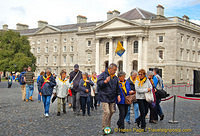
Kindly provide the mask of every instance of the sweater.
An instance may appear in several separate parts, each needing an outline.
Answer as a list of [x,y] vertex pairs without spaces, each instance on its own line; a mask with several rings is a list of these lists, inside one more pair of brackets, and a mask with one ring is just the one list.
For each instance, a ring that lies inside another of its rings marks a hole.
[[145,93],[149,92],[148,91],[148,89],[149,87],[152,91],[152,86],[148,78],[143,84],[143,86],[138,86],[139,81],[137,80],[136,79],[135,85],[136,95],[136,99],[145,99]]

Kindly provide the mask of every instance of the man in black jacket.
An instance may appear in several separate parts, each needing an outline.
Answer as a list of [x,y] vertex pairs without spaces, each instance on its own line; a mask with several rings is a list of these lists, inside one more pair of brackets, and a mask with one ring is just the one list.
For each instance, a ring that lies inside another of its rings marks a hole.
[[115,107],[116,97],[119,103],[121,101],[120,94],[119,85],[119,81],[117,77],[115,74],[117,70],[117,65],[113,63],[109,65],[108,69],[106,69],[103,73],[99,75],[97,82],[97,84],[99,91],[99,96],[100,100],[102,103],[103,112],[102,127],[103,132],[105,128],[111,126],[111,118],[113,114],[115,111]]
[[74,72],[73,70],[70,74],[70,78],[69,82],[72,83],[73,83],[73,88],[71,89],[72,93],[72,96],[73,102],[72,102],[74,114],[75,113],[78,115],[80,115],[80,96],[79,83],[82,78],[82,73],[79,69],[79,65],[77,64],[75,64],[74,67]]

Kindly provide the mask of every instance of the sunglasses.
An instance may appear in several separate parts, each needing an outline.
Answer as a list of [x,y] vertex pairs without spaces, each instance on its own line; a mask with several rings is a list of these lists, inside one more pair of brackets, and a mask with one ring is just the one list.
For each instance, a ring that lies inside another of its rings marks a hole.
[[139,76],[142,76],[144,74],[139,74]]

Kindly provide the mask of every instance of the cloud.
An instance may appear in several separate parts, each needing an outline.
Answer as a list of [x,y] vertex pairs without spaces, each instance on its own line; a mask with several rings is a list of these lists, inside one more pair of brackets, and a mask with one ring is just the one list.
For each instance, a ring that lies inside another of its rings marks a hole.
[[[0,0],[0,27],[5,23],[9,25],[9,28],[16,28],[15,24],[19,23],[28,24],[32,28],[37,27],[37,21],[42,20],[46,21],[50,24],[55,25],[61,25],[65,24],[76,23],[76,16],[80,14],[86,16],[89,22],[93,21],[106,20],[106,13],[107,11],[116,9],[123,13],[136,7],[138,7],[151,12],[156,13],[156,7],[159,3],[164,6],[166,15],[169,16],[184,15],[183,11],[177,12],[177,9],[186,9],[190,6],[200,4],[199,0],[176,0],[176,2],[173,0],[115,0],[19,0]],[[190,18],[196,20],[198,18]],[[187,14],[189,16],[191,15]]]
[[200,25],[200,20],[190,20],[190,21],[199,25]]

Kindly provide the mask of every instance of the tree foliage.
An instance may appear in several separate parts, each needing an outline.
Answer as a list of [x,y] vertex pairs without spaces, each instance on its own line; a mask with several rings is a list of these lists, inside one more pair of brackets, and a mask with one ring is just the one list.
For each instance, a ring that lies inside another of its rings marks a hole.
[[16,71],[20,72],[23,71],[23,68],[29,66],[31,66],[34,71],[36,67],[36,65],[35,67],[36,59],[30,51],[31,48],[27,37],[25,36],[19,36],[21,35],[17,32],[15,32],[10,30],[8,31],[1,31],[0,34],[0,71]]

